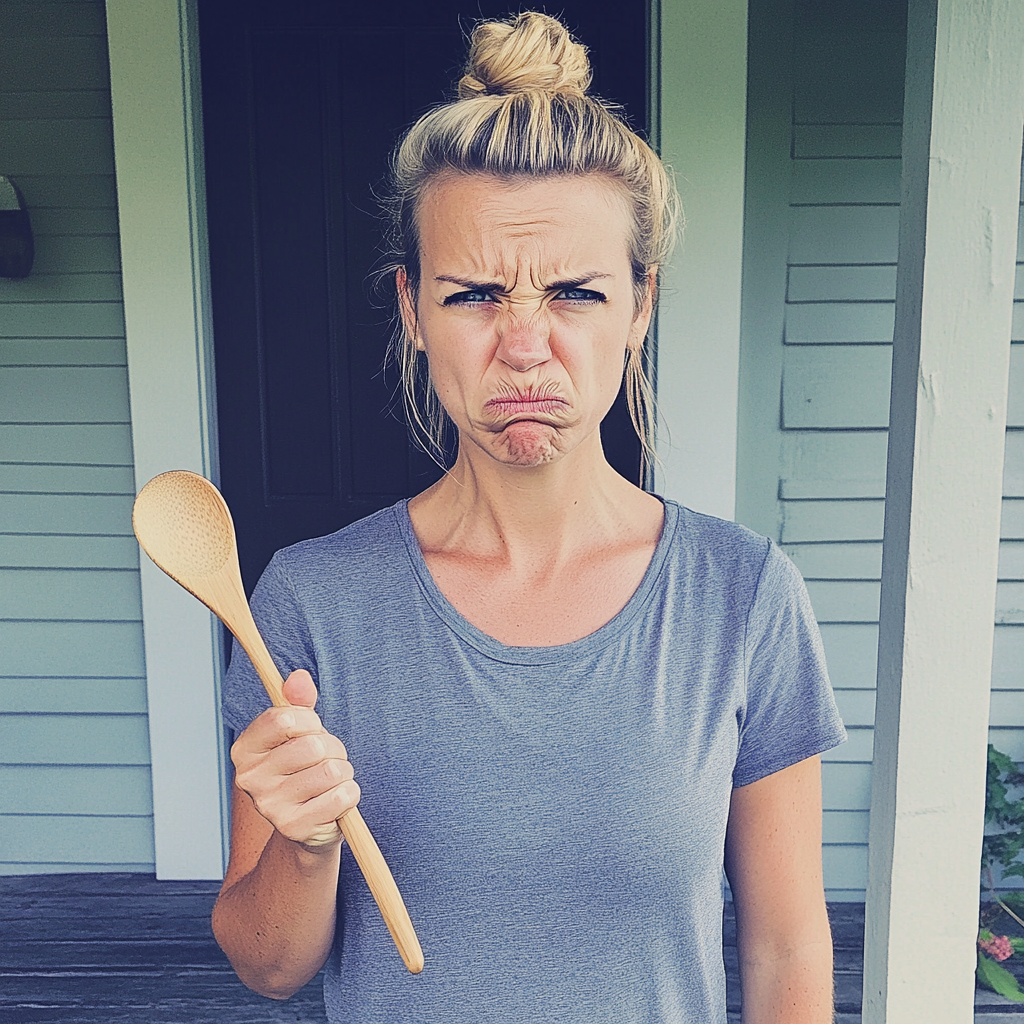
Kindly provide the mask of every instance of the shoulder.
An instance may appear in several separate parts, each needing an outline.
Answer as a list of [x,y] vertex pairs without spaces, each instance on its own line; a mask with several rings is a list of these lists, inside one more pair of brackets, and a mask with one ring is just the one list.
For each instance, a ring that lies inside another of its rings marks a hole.
[[753,627],[783,613],[813,618],[805,584],[799,570],[775,542],[739,524],[696,512],[666,501],[666,523],[674,529],[666,559],[666,585],[676,593],[685,593],[688,602],[699,601],[699,607],[738,617]]
[[727,580],[734,585],[745,582],[755,588],[765,566],[773,554],[786,558],[770,540],[737,523],[694,511],[670,500],[666,500],[666,525],[671,524],[674,531],[669,550],[669,557],[677,569],[684,567],[688,575],[701,579],[722,581]]
[[401,503],[381,510],[331,534],[302,541],[279,550],[270,562],[261,581],[261,587],[290,587],[295,593],[315,599],[315,595],[327,591],[336,594],[356,585],[360,590],[385,583],[388,577],[409,564],[402,521],[405,506]]

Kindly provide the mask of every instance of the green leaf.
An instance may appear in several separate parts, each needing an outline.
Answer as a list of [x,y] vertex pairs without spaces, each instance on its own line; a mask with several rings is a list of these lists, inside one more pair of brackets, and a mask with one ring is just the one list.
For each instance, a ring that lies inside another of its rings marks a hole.
[[1024,937],[1010,937],[1010,942],[1015,954],[1020,954],[1024,953]]
[[978,958],[977,977],[981,984],[1006,998],[1016,1002],[1024,1002],[1024,992],[1020,988],[1016,978],[1007,970],[995,961],[979,951]]
[[1000,751],[993,745],[989,743],[988,750],[988,756],[989,764],[995,768],[998,772],[1012,773],[1017,771],[1017,765],[1008,755]]
[[989,745],[986,786],[986,804],[985,811],[986,833],[983,837],[982,866],[990,872],[998,865],[1004,878],[1024,877],[1024,863],[1020,860],[1024,852],[1024,794],[1011,800],[1011,793],[1019,795],[1024,788],[1024,774],[1010,756]]

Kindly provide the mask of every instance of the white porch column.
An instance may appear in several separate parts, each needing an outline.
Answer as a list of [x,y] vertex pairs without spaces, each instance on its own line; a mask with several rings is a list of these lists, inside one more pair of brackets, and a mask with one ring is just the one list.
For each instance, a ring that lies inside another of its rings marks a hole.
[[910,0],[896,324],[892,382],[868,882],[863,1017],[865,1024],[931,1024],[973,1021],[974,974],[994,612],[1024,100],[1024,7],[1016,0]]
[[652,62],[661,75],[652,92],[660,102],[660,153],[675,172],[686,219],[683,242],[663,276],[657,331],[657,394],[660,418],[656,449],[663,464],[655,468],[655,490],[701,511],[729,519],[735,515],[736,459],[746,123],[747,0],[661,0],[652,8],[652,21],[660,31]]
[[[216,428],[209,293],[195,0],[106,0],[132,428],[137,489],[158,473],[171,469],[190,469],[217,481]],[[222,659],[219,631],[208,611],[142,556],[141,576],[151,749],[157,874],[158,878],[221,879],[224,865],[225,784],[219,689]]]

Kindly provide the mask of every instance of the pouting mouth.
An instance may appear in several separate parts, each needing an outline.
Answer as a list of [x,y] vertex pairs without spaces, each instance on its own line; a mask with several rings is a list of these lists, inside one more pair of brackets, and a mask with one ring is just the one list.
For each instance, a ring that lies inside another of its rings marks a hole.
[[484,406],[488,411],[502,418],[519,416],[544,415],[556,415],[568,409],[569,403],[563,398],[555,396],[535,396],[518,395],[497,397],[488,401]]

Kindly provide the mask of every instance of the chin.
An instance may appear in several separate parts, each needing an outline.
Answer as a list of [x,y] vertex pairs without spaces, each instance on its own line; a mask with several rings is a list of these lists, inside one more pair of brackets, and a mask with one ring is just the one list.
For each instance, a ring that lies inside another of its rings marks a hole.
[[526,467],[533,467],[549,463],[559,458],[562,453],[555,443],[557,432],[549,425],[532,422],[518,422],[510,425],[495,438],[496,457],[505,464]]

